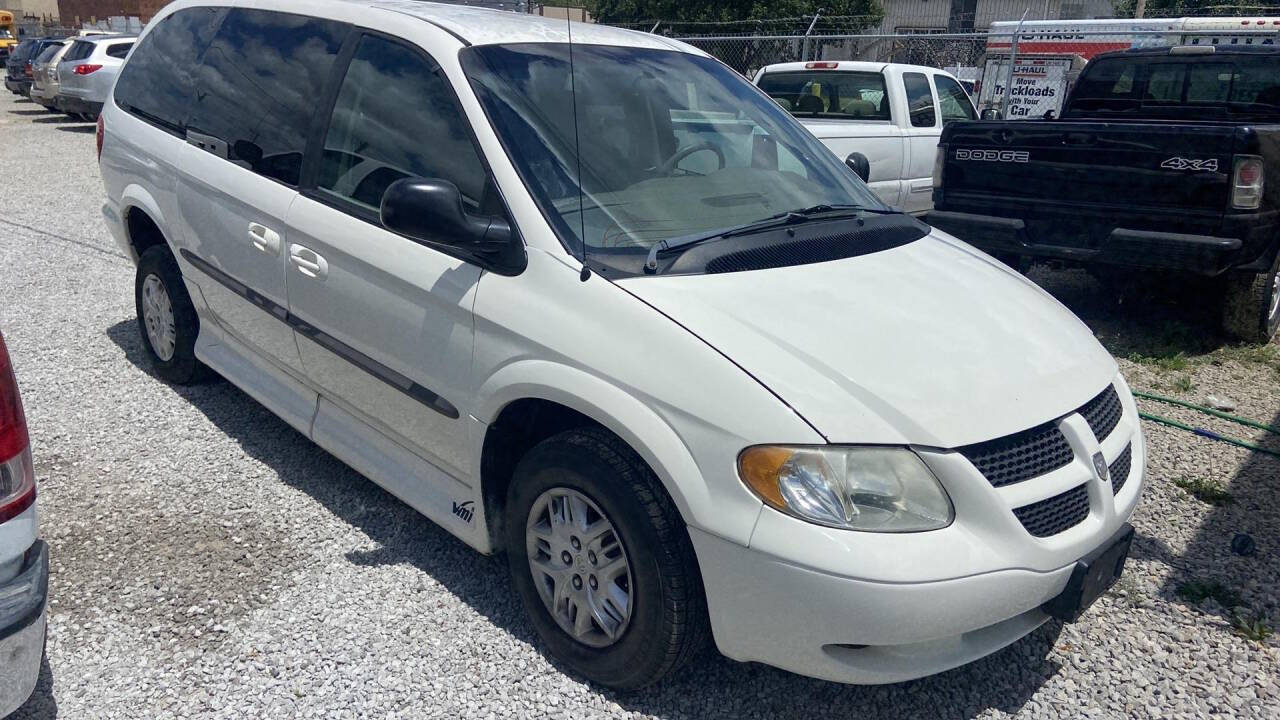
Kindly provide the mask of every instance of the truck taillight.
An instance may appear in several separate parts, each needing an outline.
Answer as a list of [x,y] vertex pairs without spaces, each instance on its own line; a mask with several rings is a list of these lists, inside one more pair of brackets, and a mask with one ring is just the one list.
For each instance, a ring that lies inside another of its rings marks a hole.
[[932,178],[934,190],[942,188],[945,162],[946,146],[939,144],[935,154],[935,160]]
[[1264,168],[1262,158],[1254,155],[1237,155],[1235,159],[1232,180],[1231,206],[1235,209],[1253,210],[1260,207],[1263,193],[1264,181]]
[[74,74],[82,76],[92,74],[104,66],[100,64],[78,64],[73,70]]
[[101,162],[101,158],[105,134],[105,122],[104,117],[100,112],[97,119],[96,128],[96,145],[98,162]]
[[808,62],[805,66],[806,69],[830,70],[838,69],[839,65],[839,62],[829,61],[818,61],[816,62]]
[[16,380],[3,338],[0,335],[0,524],[19,515],[34,504],[36,491],[33,465],[30,453],[27,427]]

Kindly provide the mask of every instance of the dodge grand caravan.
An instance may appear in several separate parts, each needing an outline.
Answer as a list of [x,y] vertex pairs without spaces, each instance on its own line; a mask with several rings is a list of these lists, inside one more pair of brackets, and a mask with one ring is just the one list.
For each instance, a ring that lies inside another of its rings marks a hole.
[[996,651],[1054,617],[1072,621],[1118,578],[1127,553],[1146,460],[1135,404],[1114,362],[1073,314],[989,256],[886,206],[787,112],[727,67],[682,43],[651,35],[468,8],[403,1],[261,0],[246,4],[179,0],[158,13],[129,57],[99,122],[106,223],[137,265],[135,294],[141,338],[161,379],[188,384],[215,370],[323,447],[482,553],[506,552],[513,582],[543,643],[570,668],[601,684],[628,689],[658,680],[688,659],[710,636],[723,654],[836,681],[882,684],[935,673]]

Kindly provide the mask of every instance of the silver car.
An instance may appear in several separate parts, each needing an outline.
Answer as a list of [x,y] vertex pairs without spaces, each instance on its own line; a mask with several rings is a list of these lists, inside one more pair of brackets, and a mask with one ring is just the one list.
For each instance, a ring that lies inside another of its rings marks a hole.
[[57,63],[65,55],[72,44],[68,42],[57,42],[45,48],[31,63],[32,86],[30,92],[30,99],[50,110],[56,110],[56,105],[54,100],[58,93],[58,86],[56,78]]
[[57,66],[59,91],[55,101],[58,109],[72,116],[95,121],[127,55],[138,38],[131,36],[83,37],[76,40]]

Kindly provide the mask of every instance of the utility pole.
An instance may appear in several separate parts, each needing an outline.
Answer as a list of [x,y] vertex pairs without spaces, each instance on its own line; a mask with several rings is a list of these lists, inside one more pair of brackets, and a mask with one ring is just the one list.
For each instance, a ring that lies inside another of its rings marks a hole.
[[1145,14],[1146,0],[1137,0],[1135,9],[1134,18],[1143,18]]

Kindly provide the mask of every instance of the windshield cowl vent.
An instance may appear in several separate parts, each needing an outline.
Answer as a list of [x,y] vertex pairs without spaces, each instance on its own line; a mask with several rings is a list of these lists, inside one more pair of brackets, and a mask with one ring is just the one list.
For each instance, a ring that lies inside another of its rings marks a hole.
[[822,235],[734,251],[714,258],[706,263],[704,271],[708,274],[713,274],[765,269],[831,261],[882,251],[910,243],[928,234],[927,227],[915,222],[904,222],[880,227],[868,227],[848,232]]

